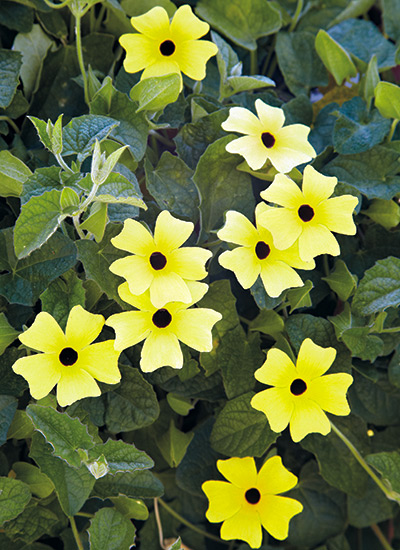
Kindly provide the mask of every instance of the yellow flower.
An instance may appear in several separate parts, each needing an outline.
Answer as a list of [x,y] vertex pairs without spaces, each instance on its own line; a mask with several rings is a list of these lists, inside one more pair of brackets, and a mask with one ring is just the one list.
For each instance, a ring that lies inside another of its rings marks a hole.
[[128,283],[130,292],[135,295],[141,295],[149,288],[151,302],[158,308],[162,308],[167,302],[176,301],[193,304],[187,281],[201,280],[207,275],[205,264],[212,254],[210,251],[197,247],[189,247],[179,248],[189,237],[193,230],[195,224],[176,219],[166,210],[160,213],[156,221],[154,236],[138,221],[130,219],[125,220],[122,232],[111,240],[112,244],[119,249],[125,250],[134,254],[114,261],[109,267],[112,272],[125,278]]
[[236,244],[242,245],[232,250],[223,252],[219,258],[219,263],[224,267],[233,271],[243,288],[248,289],[254,284],[260,275],[266,291],[271,297],[278,297],[286,288],[303,286],[303,282],[293,267],[309,270],[315,268],[315,261],[305,262],[299,258],[297,243],[284,251],[279,250],[274,247],[271,233],[264,227],[260,226],[260,215],[270,208],[264,203],[258,203],[255,213],[257,229],[243,214],[230,210],[226,214],[226,222],[224,227],[218,231],[217,236],[222,240]]
[[262,525],[275,539],[284,540],[288,534],[289,523],[292,517],[302,511],[303,507],[301,503],[294,499],[277,495],[293,488],[297,482],[297,477],[285,468],[279,456],[274,456],[266,461],[257,474],[254,458],[250,457],[240,458],[235,457],[225,460],[217,460],[217,468],[229,482],[209,480],[202,484],[202,488],[209,500],[209,507],[206,513],[207,519],[211,522],[223,522],[220,535],[223,540],[239,539],[245,541],[253,548],[260,548],[262,540]]
[[180,341],[198,351],[207,352],[211,351],[213,346],[211,330],[214,324],[222,318],[221,314],[211,309],[205,308],[196,308],[186,309],[202,298],[209,288],[207,284],[196,282],[188,282],[192,298],[191,303],[173,302],[167,303],[161,308],[155,307],[150,300],[149,291],[137,297],[131,293],[126,282],[118,287],[120,298],[138,309],[138,311],[130,311],[114,314],[107,320],[106,324],[114,328],[116,335],[115,348],[120,351],[145,340],[142,350],[140,366],[144,372],[151,372],[163,366],[170,366],[174,368],[183,368],[183,357],[179,342]]
[[351,195],[346,195],[330,198],[337,183],[337,177],[325,177],[308,164],[304,170],[302,191],[290,178],[282,174],[277,174],[273,182],[266,190],[261,193],[261,198],[284,207],[270,209],[263,214],[260,223],[264,224],[272,233],[274,244],[277,248],[283,250],[291,246],[298,240],[300,257],[305,261],[309,261],[319,254],[326,253],[336,256],[340,254],[339,244],[331,231],[352,236],[357,232],[352,216],[353,211],[358,202],[357,198]]
[[279,433],[290,424],[290,431],[293,441],[297,442],[304,438],[307,434],[315,432],[327,435],[331,429],[330,422],[324,411],[341,416],[349,415],[350,411],[346,398],[347,389],[353,383],[353,377],[346,373],[337,373],[324,375],[334,361],[337,351],[332,347],[324,348],[315,344],[311,339],[307,338],[302,342],[299,352],[296,367],[284,352],[275,348],[269,350],[264,364],[254,373],[257,380],[272,387],[258,393],[251,400],[252,407],[263,412],[267,417],[272,430]]
[[129,74],[145,69],[142,74],[141,79],[175,73],[181,75],[181,71],[194,80],[201,80],[205,78],[205,66],[210,57],[215,56],[218,50],[216,45],[210,41],[198,39],[209,31],[209,25],[196,17],[189,5],[183,5],[178,8],[173,17],[171,23],[165,9],[159,6],[153,8],[141,16],[131,17],[131,24],[140,34],[125,34],[120,37],[120,43],[127,52],[124,67]]
[[257,98],[255,105],[258,116],[254,115],[251,111],[242,107],[234,107],[230,109],[229,116],[221,125],[224,130],[241,133],[246,135],[230,142],[226,147],[227,152],[241,154],[252,170],[260,170],[268,159],[278,172],[286,173],[291,171],[294,167],[309,161],[316,156],[315,150],[307,140],[310,128],[301,124],[295,124],[287,126],[283,126],[285,119],[284,111],[279,108],[270,106]]
[[17,360],[12,367],[14,372],[24,377],[27,381],[33,398],[40,399],[46,396],[57,384],[57,401],[63,407],[85,397],[92,397],[99,396],[101,392],[95,379],[108,384],[115,384],[119,382],[121,377],[118,367],[118,359],[120,352],[114,350],[114,340],[109,340],[91,344],[101,332],[104,324],[104,316],[90,313],[78,305],[71,309],[67,322],[65,334],[52,316],[45,312],[40,312],[31,327],[19,336],[20,341],[26,346],[43,353],[23,357]]

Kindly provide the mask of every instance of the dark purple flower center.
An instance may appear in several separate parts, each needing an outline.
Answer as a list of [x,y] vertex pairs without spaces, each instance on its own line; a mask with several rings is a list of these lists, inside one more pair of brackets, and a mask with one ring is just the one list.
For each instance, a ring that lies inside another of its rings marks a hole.
[[298,214],[302,221],[307,222],[311,220],[314,216],[314,211],[312,207],[306,204],[300,206],[298,210]]
[[150,257],[149,260],[152,267],[156,270],[160,270],[164,268],[167,263],[167,258],[160,252],[153,252]]
[[59,355],[59,359],[61,363],[65,366],[71,366],[77,362],[78,358],[78,354],[73,348],[69,347],[67,347],[62,350]]
[[261,495],[258,489],[254,488],[250,488],[252,489],[247,490],[245,494],[245,497],[248,503],[252,504],[256,504],[260,501]]
[[174,52],[176,48],[174,42],[170,40],[165,40],[160,44],[159,49],[162,55],[167,56],[171,56]]
[[307,384],[301,379],[295,379],[292,383],[290,387],[290,390],[292,394],[297,396],[303,394],[307,389]]
[[262,260],[267,258],[270,253],[270,248],[268,244],[263,241],[259,241],[256,245],[255,250],[256,255],[258,259]]
[[156,327],[160,328],[164,328],[168,326],[171,322],[172,321],[172,317],[168,310],[164,308],[158,310],[153,314],[152,319],[153,322]]
[[276,141],[274,136],[271,133],[267,132],[263,132],[261,135],[261,139],[263,144],[266,148],[270,148],[274,146],[275,142]]

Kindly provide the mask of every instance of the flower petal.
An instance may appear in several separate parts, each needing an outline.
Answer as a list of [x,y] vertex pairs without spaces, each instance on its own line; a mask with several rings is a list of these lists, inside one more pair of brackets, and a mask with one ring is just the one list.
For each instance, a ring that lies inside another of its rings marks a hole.
[[283,466],[281,457],[277,455],[268,459],[261,468],[258,474],[258,482],[257,487],[263,496],[261,500],[260,504],[264,504],[264,495],[268,494],[270,495],[274,495],[285,492],[296,486],[298,480],[296,476]]
[[123,64],[126,72],[130,73],[134,73],[143,69],[154,62],[154,57],[155,43],[144,35],[130,33],[129,34],[125,34],[120,37],[119,41],[121,45],[126,51],[126,57]]
[[300,189],[292,179],[283,174],[277,174],[269,187],[260,193],[260,196],[267,201],[285,207],[296,209],[304,203],[304,198]]
[[130,304],[136,308],[140,310],[148,311],[152,313],[156,310],[155,306],[151,303],[150,298],[150,293],[151,292],[147,291],[139,295],[135,295],[131,293],[127,281],[118,286],[118,293],[122,300]]
[[20,358],[15,362],[12,368],[15,373],[21,375],[28,382],[31,395],[35,399],[41,399],[49,394],[52,389],[58,382],[61,376],[62,367],[58,359],[58,354],[52,353],[44,353],[42,354],[37,354]]
[[317,403],[305,397],[300,397],[300,399],[296,399],[295,407],[290,422],[290,433],[293,441],[298,442],[311,433],[320,433],[323,435],[327,435],[331,430],[331,426],[328,418]]
[[324,410],[330,413],[340,416],[344,416],[350,414],[350,408],[347,401],[346,396],[348,388],[353,382],[353,378],[350,374],[344,373],[333,373],[314,379],[309,385],[307,392],[307,397],[313,400]]
[[354,209],[358,203],[358,199],[351,195],[344,195],[329,199],[320,204],[317,215],[318,222],[326,226],[331,231],[338,233],[349,235],[356,235],[356,228],[352,216]]
[[54,318],[48,312],[40,312],[36,317],[34,322],[26,331],[19,335],[19,340],[26,346],[35,350],[46,352],[59,352],[65,347],[66,341],[64,333]]
[[312,166],[309,165],[305,167],[303,174],[303,182],[302,187],[305,200],[306,203],[312,203],[313,206],[316,206],[322,201],[327,199],[331,196],[338,181],[336,177],[327,177],[315,170]]
[[142,224],[135,220],[129,218],[125,220],[123,228],[119,234],[111,239],[113,246],[122,250],[141,256],[147,256],[154,251],[154,240],[152,235]]
[[[162,76],[175,73],[180,75],[180,69],[178,63],[172,59],[168,60],[163,58],[146,67],[141,76],[141,80],[152,77]],[[182,84],[180,88],[182,90]]]
[[154,238],[157,248],[163,253],[167,253],[181,246],[189,237],[193,231],[195,225],[191,222],[183,221],[173,217],[166,209],[158,215],[155,227]]
[[207,520],[214,523],[217,522],[221,522],[235,514],[240,510],[243,502],[243,489],[239,488],[228,482],[211,480],[203,483],[202,488],[209,501],[209,506],[206,514]]
[[130,292],[135,295],[139,295],[145,292],[150,286],[154,278],[154,270],[152,269],[148,259],[140,256],[130,255],[116,260],[109,266],[111,272],[124,278],[128,283]]
[[219,256],[218,260],[221,266],[234,272],[241,286],[246,289],[250,288],[256,281],[260,273],[260,261],[258,261],[254,252],[250,248],[244,247],[238,247],[233,250],[224,252]]
[[299,165],[309,161],[312,157],[303,153],[303,152],[296,149],[287,147],[283,147],[277,139],[275,145],[268,150],[268,157],[271,163],[277,171],[285,174],[291,171],[295,167]]
[[69,314],[66,327],[66,333],[67,345],[77,351],[81,350],[93,342],[100,333],[104,325],[105,320],[103,316],[99,314],[93,314],[87,311],[79,305],[72,308]]
[[[310,128],[302,124],[294,124],[283,127],[279,132],[277,138],[277,147],[287,149],[299,155],[299,158],[304,158],[303,162],[307,162],[316,156],[316,152],[312,146],[307,140]],[[303,194],[304,192],[304,186],[303,188]]]
[[170,366],[173,368],[182,368],[183,364],[183,357],[179,342],[176,336],[170,332],[164,333],[160,331],[152,332],[147,338],[143,345],[140,365],[143,372],[151,372],[163,366]]
[[217,233],[218,238],[224,241],[245,246],[254,246],[258,239],[258,232],[252,223],[241,213],[233,211],[226,212],[225,224]]
[[217,467],[220,472],[225,478],[236,486],[246,490],[252,487],[255,487],[257,482],[257,472],[254,459],[253,457],[246,457],[242,458],[235,457],[224,460],[217,460]]
[[332,347],[324,348],[314,343],[310,338],[306,338],[302,343],[299,350],[296,367],[297,373],[296,377],[304,378],[308,382],[323,375],[330,367],[335,359],[336,355],[336,349]]
[[303,230],[303,226],[294,210],[286,208],[272,208],[260,215],[260,222],[266,229],[270,231],[273,237],[274,246],[280,250],[284,250],[292,246],[301,235]]
[[258,510],[263,527],[277,540],[283,540],[287,538],[289,529],[289,523],[292,518],[303,510],[303,505],[298,501],[291,498],[273,495],[267,495],[262,498],[258,506]]
[[260,274],[267,294],[272,297],[278,297],[282,292],[284,290],[288,288],[299,287],[303,286],[304,284],[301,278],[294,269],[287,264],[281,261],[273,261],[269,262],[261,263],[261,272]]
[[212,257],[212,252],[200,247],[184,247],[173,250],[168,257],[168,264],[170,269],[186,280],[188,279],[194,281],[203,279],[207,276],[207,272],[205,268],[205,263]]
[[292,382],[297,376],[297,372],[295,366],[288,355],[279,349],[277,348],[273,348],[268,351],[266,360],[262,366],[257,370],[256,370],[254,375],[256,379],[264,384],[280,387],[289,387]]
[[57,402],[63,407],[70,405],[76,401],[88,397],[96,397],[102,394],[101,393],[100,389],[93,377],[87,371],[77,368],[67,367],[63,369],[62,374],[57,386]]
[[90,345],[83,350],[79,352],[78,361],[78,366],[89,373],[95,379],[108,384],[115,384],[119,382],[121,378],[121,375],[118,368],[118,360],[120,352],[115,350],[114,345],[114,340],[108,340]]
[[305,261],[310,261],[315,257],[321,254],[329,254],[333,256],[338,256],[340,253],[340,247],[335,237],[326,226],[318,224],[306,226],[305,223],[303,230],[299,238],[299,253],[301,258]]
[[307,262],[301,259],[299,255],[299,246],[297,241],[296,243],[287,249],[283,250],[276,250],[276,254],[273,256],[278,260],[280,260],[293,267],[297,269],[307,270],[311,270],[315,268],[315,262],[313,259]]
[[174,331],[179,340],[188,346],[202,352],[207,352],[211,351],[213,347],[212,334],[212,327],[223,317],[220,313],[208,308],[193,308],[191,309],[178,311],[174,317]]
[[153,326],[151,320],[152,315],[148,312],[136,311],[130,311],[128,312],[123,312],[112,315],[107,319],[106,324],[114,329],[116,334],[116,338],[114,346],[116,350],[121,351],[134,345],[146,338],[150,333]]
[[234,515],[223,522],[220,533],[222,539],[226,540],[239,539],[245,541],[253,548],[260,548],[262,541],[262,533],[261,522],[256,508],[250,510],[248,507],[244,507]]
[[178,63],[180,70],[190,78],[194,80],[203,80],[206,75],[206,64],[211,57],[217,54],[218,48],[213,42],[205,40],[189,40],[182,43],[176,53],[175,60]]
[[284,111],[280,108],[271,106],[265,103],[260,99],[255,100],[255,105],[258,117],[260,119],[262,126],[262,132],[268,131],[273,134],[276,134],[284,124],[285,118]]
[[247,109],[242,107],[232,107],[229,111],[229,117],[220,125],[224,130],[230,132],[236,132],[256,136],[259,140],[259,136],[262,131],[262,126],[257,116]]
[[292,397],[288,388],[274,387],[257,393],[251,400],[251,406],[256,409],[262,412],[266,415],[271,428],[275,432],[281,432],[286,428],[293,414],[294,406]]
[[195,281],[186,281],[187,287],[188,287],[192,297],[190,304],[184,304],[184,308],[187,308],[201,300],[207,292],[209,288],[207,284]]
[[157,308],[161,308],[166,304],[170,302],[180,302],[189,304],[192,300],[192,296],[188,287],[183,279],[177,274],[173,272],[168,273],[161,273],[154,277],[153,281],[150,287],[150,299],[153,305]]
[[157,6],[148,11],[142,15],[131,18],[131,23],[134,28],[141,33],[157,41],[164,36],[169,37],[170,30],[170,24],[168,14],[164,8]]
[[229,152],[235,154],[239,154],[244,157],[246,161],[252,170],[258,170],[264,165],[268,157],[268,153],[267,150],[262,143],[259,137],[251,136],[243,136],[228,143],[225,148]]
[[179,7],[175,13],[171,22],[171,35],[175,40],[175,37],[180,40],[195,40],[206,34],[209,30],[209,24],[196,17],[188,3]]

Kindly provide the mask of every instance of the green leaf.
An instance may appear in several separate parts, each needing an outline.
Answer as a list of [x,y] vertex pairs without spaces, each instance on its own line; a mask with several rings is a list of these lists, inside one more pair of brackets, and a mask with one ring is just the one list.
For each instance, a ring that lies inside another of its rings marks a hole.
[[4,313],[0,313],[0,355],[2,355],[7,347],[16,339],[20,332],[15,330],[9,323]]
[[361,81],[361,94],[366,102],[368,110],[370,107],[371,101],[374,96],[376,87],[380,80],[377,63],[376,55],[373,55],[368,65],[367,71]]
[[211,433],[210,441],[212,446],[216,451],[228,456],[235,456],[240,457],[253,456],[258,457],[263,455],[267,450],[269,446],[275,442],[279,434],[272,431],[269,425],[265,414],[252,408],[250,404],[251,398],[255,395],[254,392],[249,392],[227,402],[222,410],[217,417]]
[[101,242],[103,238],[108,218],[107,213],[107,203],[103,202],[94,202],[91,207],[89,216],[80,224],[80,228],[87,231],[93,235],[97,243]]
[[147,78],[142,80],[133,87],[130,92],[131,99],[138,102],[139,106],[135,112],[147,111],[151,111],[155,112],[163,110],[165,106],[176,101],[179,95],[181,86],[181,79],[180,75],[174,73],[161,76]]
[[358,17],[367,13],[374,4],[374,0],[351,0],[347,3],[339,4],[345,6],[343,10],[331,21],[330,26],[335,25],[345,20],[350,18],[354,18]]
[[369,334],[371,328],[367,327],[352,327],[343,332],[341,339],[351,351],[353,356],[367,361],[374,362],[378,356],[383,354],[383,340],[377,336]]
[[63,213],[64,214],[73,215],[78,209],[80,201],[79,196],[74,189],[68,187],[64,187],[61,193],[60,200],[60,207]]
[[338,152],[346,155],[360,153],[369,150],[373,147],[381,142],[389,131],[391,125],[390,121],[382,117],[379,112],[375,109],[368,113],[366,104],[358,95],[349,101],[345,102],[337,112],[337,119],[334,126],[333,137],[333,145]]
[[20,33],[14,38],[13,51],[19,51],[22,55],[22,65],[20,71],[20,75],[24,88],[24,94],[28,99],[36,91],[39,83],[42,69],[43,61],[50,47],[55,44],[43,31],[39,24],[34,24],[29,32],[24,34]]
[[0,477],[0,525],[3,525],[4,522],[9,521],[20,515],[31,499],[31,493],[29,487],[21,481],[6,477]]
[[34,18],[33,10],[26,6],[20,5],[14,2],[4,1],[0,5],[0,19],[5,27],[21,32],[28,32],[31,30]]
[[251,331],[258,331],[264,334],[270,335],[274,337],[279,334],[283,332],[284,328],[284,320],[279,314],[272,310],[264,310],[266,309],[260,311],[259,315],[255,319],[251,321],[249,327]]
[[212,27],[216,29],[238,45],[249,50],[256,50],[257,46],[256,40],[263,36],[267,36],[276,32],[280,29],[282,24],[280,12],[275,7],[265,0],[231,0],[228,4],[223,0],[201,0],[197,5],[196,11],[199,16],[207,21]]
[[148,498],[155,498],[163,495],[163,486],[160,480],[147,470],[140,471],[118,473],[114,475],[108,475],[97,480],[95,484],[92,496],[96,496],[103,499],[114,496],[124,495],[135,499]]
[[118,511],[112,508],[102,508],[96,512],[95,516],[91,521],[88,531],[91,550],[128,550],[134,545],[135,537],[135,528],[129,519],[125,517]]
[[7,298],[10,303],[16,303],[24,305],[34,305],[39,296],[55,278],[69,270],[76,263],[76,249],[74,243],[67,237],[57,232],[40,249],[33,252],[29,257],[19,260],[14,255],[11,229],[0,230],[0,268],[3,272],[0,276],[0,294]]
[[400,258],[390,257],[377,261],[373,267],[367,270],[360,282],[353,299],[352,308],[356,315],[368,315],[385,309],[389,307],[397,307],[400,303]]
[[[237,54],[233,48],[221,37],[215,32],[211,30],[211,35],[212,41],[216,44],[218,48],[217,57],[217,63],[220,76],[221,83],[220,90],[227,78],[227,77],[232,75],[232,71],[237,69],[239,66],[239,58]],[[240,65],[240,75],[241,73],[241,63]]]
[[338,296],[342,301],[346,301],[351,295],[355,289],[357,285],[357,277],[351,274],[343,260],[339,259],[335,261],[335,266],[332,272],[326,277],[321,277]]
[[170,550],[183,550],[181,539],[179,536],[178,539],[167,549]]
[[143,377],[139,370],[131,367],[121,366],[122,381],[120,386],[112,392],[107,393],[108,401],[105,420],[108,430],[113,433],[138,429],[151,424],[156,420],[159,414],[159,407],[156,395],[151,385]]
[[37,496],[41,499],[47,498],[54,490],[54,486],[50,479],[45,474],[41,473],[38,467],[26,462],[13,462],[12,468],[18,479],[22,481],[28,485],[33,495]]
[[197,189],[192,180],[193,172],[179,157],[173,155],[166,150],[162,155],[154,170],[148,160],[145,163],[147,189],[154,198],[161,210],[166,208],[172,213],[187,218],[195,222],[199,216],[199,198]]
[[95,482],[95,478],[91,474],[86,466],[82,466],[79,468],[70,467],[66,461],[56,457],[53,453],[53,449],[51,445],[46,443],[45,438],[37,432],[33,435],[31,448],[29,456],[37,463],[43,473],[49,477],[53,483],[61,506],[64,512],[68,516],[73,516],[80,510],[91,492]]
[[169,429],[161,435],[157,442],[158,447],[160,450],[162,455],[171,468],[176,468],[184,457],[188,446],[193,438],[194,434],[192,433],[185,433],[176,428],[173,420],[171,418]]
[[382,4],[383,6],[383,22],[385,31],[388,36],[397,42],[400,38],[400,6],[397,0],[383,0]]
[[178,414],[182,416],[187,416],[190,411],[194,408],[194,404],[193,404],[191,399],[178,395],[172,393],[168,393],[166,397],[168,403],[172,410]]
[[8,430],[7,437],[9,439],[15,438],[16,439],[30,439],[34,432],[34,428],[32,423],[25,411],[21,410],[16,410],[11,424]]
[[15,94],[19,81],[19,74],[22,64],[22,57],[20,52],[12,51],[8,49],[0,49],[0,108],[5,108],[9,106]]
[[223,90],[223,98],[229,97],[235,94],[246,91],[259,89],[272,86],[275,86],[275,82],[269,78],[262,75],[244,76],[234,76],[234,75],[227,78],[226,85]]
[[111,497],[110,499],[113,504],[118,511],[124,516],[130,519],[136,519],[144,521],[149,518],[149,513],[147,508],[143,501],[135,499],[129,498],[123,495],[117,497]]
[[0,151],[0,196],[5,197],[11,196],[16,197],[20,196],[23,189],[23,185],[32,173],[30,169],[18,158],[14,156],[8,151]]
[[395,201],[391,200],[378,199],[374,199],[371,203],[368,209],[362,212],[375,222],[381,225],[386,229],[389,230],[397,226],[400,222],[400,207]]
[[321,86],[326,86],[328,83],[328,75],[324,66],[320,58],[316,55],[314,43],[315,40],[314,35],[308,32],[298,32],[280,32],[277,36],[276,49],[276,53],[279,65],[285,79],[286,84],[290,90],[295,95],[304,94],[308,94],[310,88]]
[[389,501],[385,495],[372,479],[369,479],[366,492],[360,497],[350,495],[347,503],[349,524],[360,529],[382,522],[393,517],[396,511],[394,503]]
[[54,166],[49,167],[39,168],[25,181],[21,196],[21,204],[25,204],[33,197],[42,195],[44,192],[55,189],[62,190],[61,181],[61,168]]
[[249,175],[236,170],[237,165],[242,161],[241,157],[228,153],[224,147],[232,140],[232,136],[225,136],[209,146],[199,161],[193,179],[199,191],[201,201],[200,206],[202,229],[207,233],[214,229],[219,229],[223,224],[223,216],[226,211],[232,209],[251,217],[254,210],[254,201],[251,190],[251,179]]
[[21,207],[21,213],[17,220],[14,231],[14,242],[16,257],[20,259],[26,258],[31,252],[41,247],[51,236],[58,228],[65,216],[61,211],[60,201],[61,191],[54,189],[43,193],[43,195],[33,197]]
[[42,310],[51,314],[64,330],[71,309],[76,305],[80,305],[85,308],[85,290],[82,283],[82,280],[77,277],[75,271],[71,270],[66,273],[61,277],[52,282],[46,290],[39,296],[42,303]]
[[39,405],[29,405],[26,410],[28,415],[34,423],[35,429],[41,433],[52,446],[54,455],[65,460],[71,467],[80,468],[82,461],[79,449],[91,449],[95,443],[93,439],[89,434],[85,425],[81,423],[77,417],[73,419],[65,413],[61,413],[52,408]]
[[366,461],[376,469],[382,476],[386,484],[394,491],[400,495],[400,453],[396,450],[391,452],[383,452],[370,454],[366,457]]
[[296,288],[291,289],[287,291],[286,295],[286,299],[290,307],[290,314],[296,309],[306,307],[310,307],[312,304],[311,300],[310,293],[313,287],[313,283],[309,280],[307,280],[302,287]]
[[[54,512],[34,501],[32,501],[18,517],[12,520],[5,525],[5,533],[12,539],[18,539],[23,541],[28,544],[34,542],[45,534],[49,533],[52,529],[60,520]],[[23,549],[27,548],[24,544]]]
[[33,123],[38,134],[38,136],[43,145],[50,151],[52,150],[52,145],[50,136],[48,130],[48,125],[45,121],[33,116],[28,116],[29,120]]
[[0,395],[0,446],[6,442],[7,438],[7,433],[12,422],[14,416],[17,409],[18,402],[13,396],[7,395]]
[[121,472],[131,472],[144,469],[152,468],[154,464],[153,460],[149,457],[144,452],[139,450],[131,443],[128,444],[121,440],[115,441],[110,439],[105,443],[91,448],[88,453],[89,461],[94,460],[101,456],[105,458],[109,474],[115,474]]
[[133,182],[130,182],[124,175],[115,172],[110,174],[104,183],[100,186],[96,195],[94,201],[102,202],[110,204],[126,204],[142,208],[146,210],[147,206],[142,199],[142,195],[138,190],[139,185],[136,178],[132,173]]
[[380,81],[375,88],[375,104],[381,115],[387,118],[400,119],[400,87],[388,82]]
[[357,73],[357,69],[352,61],[350,56],[347,51],[338,44],[327,32],[322,29],[320,29],[315,39],[315,48],[319,56],[327,69],[334,77],[337,84],[341,85],[344,80],[351,77],[355,77]]
[[89,114],[74,118],[63,128],[63,156],[77,154],[77,160],[81,162],[90,155],[93,146],[96,140],[100,142],[108,137],[112,130],[118,126],[119,122],[107,116],[102,116],[93,114]]

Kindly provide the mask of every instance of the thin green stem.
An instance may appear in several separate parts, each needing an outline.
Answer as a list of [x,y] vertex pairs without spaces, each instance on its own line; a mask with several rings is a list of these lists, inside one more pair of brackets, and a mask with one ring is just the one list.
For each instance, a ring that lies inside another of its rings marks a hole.
[[353,455],[361,466],[381,490],[389,500],[400,501],[398,495],[385,486],[381,479],[378,477],[372,469],[367,463],[356,448],[351,442],[335,425],[331,420],[330,422],[331,426],[333,430],[336,434],[348,448]]
[[47,6],[48,6],[54,9],[60,9],[65,7],[69,5],[72,1],[73,0],[63,0],[65,1],[59,4],[55,4],[49,0],[44,0]]
[[159,133],[158,131],[154,130],[150,130],[149,133],[152,137],[153,136],[159,141],[165,145],[170,148],[174,148],[175,146],[174,142],[170,140],[164,136]]
[[381,530],[378,525],[374,524],[370,526],[373,531],[380,542],[382,546],[385,550],[392,550],[391,546],[383,534]]
[[229,546],[229,543],[220,539],[220,538],[210,534],[202,529],[194,525],[179,514],[161,499],[158,499],[158,501],[165,509],[168,513],[177,519],[183,524],[190,528],[192,530],[204,536],[205,537],[218,542],[222,544],[225,544]]
[[291,24],[289,28],[289,32],[292,32],[295,28],[298,22],[301,12],[303,8],[304,0],[297,0],[297,4],[295,12],[293,16]]
[[79,512],[75,514],[76,516],[90,518],[94,518],[94,514],[83,512]]
[[275,51],[276,41],[276,37],[277,35],[275,34],[271,42],[268,53],[265,59],[262,68],[261,73],[263,76],[266,72],[270,63],[272,56],[273,55]]
[[253,75],[258,74],[258,60],[257,49],[250,51],[250,74]]
[[158,499],[154,497],[154,511],[158,532],[160,548],[165,549],[164,540],[163,530],[158,506]]
[[82,14],[78,14],[80,15],[75,15],[75,26],[76,46],[78,61],[83,80],[84,86],[84,96],[86,104],[89,106],[89,101],[88,86],[87,77],[84,64],[83,55],[81,33],[81,20]]
[[76,214],[77,215],[72,216],[73,223],[76,231],[81,239],[85,239],[86,238],[85,235],[80,227],[79,219],[80,213]]
[[106,10],[106,6],[103,4],[100,9],[99,14],[96,20],[95,31],[96,32],[98,32],[100,28]]
[[54,155],[57,161],[61,167],[65,170],[70,173],[73,173],[73,171],[65,162],[60,153]]
[[329,255],[325,254],[323,256],[323,267],[325,275],[325,277],[329,277],[330,273],[329,265],[328,256]]
[[392,123],[390,131],[387,137],[387,142],[389,142],[391,141],[393,136],[396,129],[396,127],[399,121],[399,119],[394,119]]
[[84,550],[84,548],[79,535],[74,518],[74,517],[70,516],[69,519],[74,537],[77,545],[78,550]]
[[2,116],[0,116],[0,121],[2,121],[2,120],[8,123],[14,130],[17,134],[20,134],[20,130],[13,120],[9,117],[4,115]]

